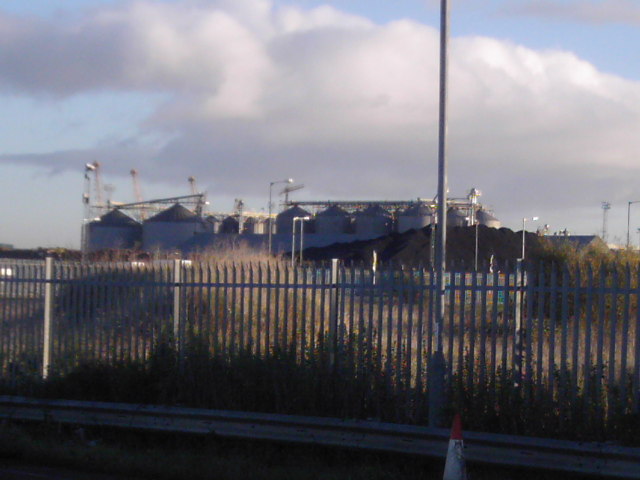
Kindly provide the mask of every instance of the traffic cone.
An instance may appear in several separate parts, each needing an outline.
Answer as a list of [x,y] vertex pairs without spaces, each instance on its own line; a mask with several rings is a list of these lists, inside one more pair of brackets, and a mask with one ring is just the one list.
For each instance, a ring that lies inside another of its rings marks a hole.
[[454,417],[445,466],[443,480],[466,480],[467,478],[464,456],[464,450],[462,434],[462,429],[460,415],[456,414]]

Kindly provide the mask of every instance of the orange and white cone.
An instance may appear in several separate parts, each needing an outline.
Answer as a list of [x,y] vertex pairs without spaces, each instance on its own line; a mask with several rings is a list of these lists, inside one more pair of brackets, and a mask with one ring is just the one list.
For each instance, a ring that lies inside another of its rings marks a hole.
[[456,414],[454,417],[445,466],[443,480],[467,480],[465,461],[464,458],[464,448],[462,434],[462,429],[460,415]]

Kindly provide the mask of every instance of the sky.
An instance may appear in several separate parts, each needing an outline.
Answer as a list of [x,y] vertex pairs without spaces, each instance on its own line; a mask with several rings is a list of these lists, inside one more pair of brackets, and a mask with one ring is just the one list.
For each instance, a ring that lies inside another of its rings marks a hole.
[[[19,248],[50,247],[79,248],[85,163],[98,161],[113,201],[134,202],[130,169],[137,168],[143,197],[150,199],[190,194],[187,178],[194,175],[199,190],[206,190],[212,211],[231,211],[235,198],[242,198],[250,211],[266,211],[270,182],[290,178],[305,187],[291,195],[296,200],[406,200],[435,197],[437,186],[439,0],[63,0],[5,0],[0,5],[0,239]],[[606,225],[607,241],[625,244],[629,214],[631,243],[640,243],[640,201],[640,165],[640,1],[626,0],[451,0],[447,166],[449,197],[465,197],[474,186],[482,192],[480,202],[491,209],[505,227],[520,231],[524,218],[540,218],[526,223],[529,230],[548,223],[551,232],[567,229],[574,234],[602,234]],[[612,205],[605,215],[604,200]]]

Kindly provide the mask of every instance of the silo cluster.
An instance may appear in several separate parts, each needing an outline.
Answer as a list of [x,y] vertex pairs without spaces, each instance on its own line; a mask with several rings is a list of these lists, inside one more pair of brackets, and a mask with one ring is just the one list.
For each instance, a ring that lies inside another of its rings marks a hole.
[[[224,216],[219,214],[202,216],[177,203],[141,223],[116,208],[87,225],[89,250],[142,248],[147,251],[205,248],[220,242],[232,241],[235,236],[239,236],[253,248],[265,249],[268,243],[273,243],[275,252],[290,252],[294,236],[304,231],[304,245],[320,247],[332,244],[377,238],[395,232],[401,233],[424,228],[437,222],[433,203],[419,202],[387,203],[393,210],[388,210],[378,203],[366,202],[341,205],[317,202],[325,208],[314,214],[298,205],[294,205],[275,216],[273,234],[268,233],[270,221],[261,214],[244,214],[237,212]],[[453,204],[447,211],[448,226],[455,227],[471,225],[474,216],[478,224],[496,228],[500,227],[500,221],[492,214],[478,205]],[[299,219],[301,224],[293,233],[294,219]]]

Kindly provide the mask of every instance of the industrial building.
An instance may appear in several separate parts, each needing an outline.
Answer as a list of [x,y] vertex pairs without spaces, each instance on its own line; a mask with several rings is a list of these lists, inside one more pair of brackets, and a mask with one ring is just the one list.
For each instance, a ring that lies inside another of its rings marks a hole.
[[[140,200],[137,182],[137,171],[131,170],[137,199],[136,203],[122,204],[102,201],[98,193],[100,189],[99,164],[87,164],[85,172],[85,217],[82,244],[84,253],[108,249],[138,249],[149,252],[160,251],[180,251],[184,253],[200,251],[240,242],[252,248],[267,250],[269,244],[273,253],[290,252],[295,235],[300,243],[301,232],[303,248],[327,246],[331,244],[373,239],[396,232],[403,233],[412,229],[419,229],[435,223],[437,205],[433,200],[385,201],[290,201],[287,194],[301,187],[289,187],[285,189],[287,196],[282,204],[283,210],[276,214],[245,212],[242,200],[237,199],[232,212],[206,212],[207,202],[204,194],[196,191],[194,177],[189,177],[191,195],[145,201]],[[466,198],[448,199],[448,226],[479,225],[500,228],[500,221],[478,202],[479,192],[472,188]]]

